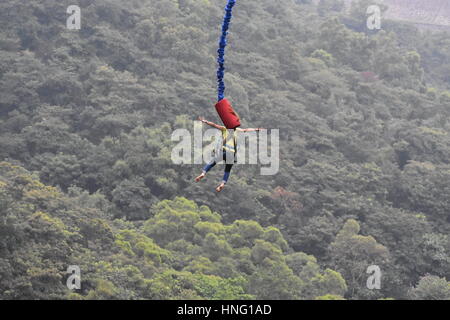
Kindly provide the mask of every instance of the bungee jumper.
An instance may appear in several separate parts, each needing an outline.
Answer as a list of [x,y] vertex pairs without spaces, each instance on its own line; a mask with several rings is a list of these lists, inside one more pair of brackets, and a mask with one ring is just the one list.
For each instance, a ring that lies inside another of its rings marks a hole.
[[201,117],[199,117],[199,121],[219,130],[222,132],[221,146],[218,148],[216,148],[214,158],[204,168],[202,172],[195,180],[196,182],[200,182],[215,165],[223,160],[225,163],[225,167],[223,179],[220,185],[216,189],[217,192],[221,192],[225,187],[229,179],[232,167],[237,161],[237,136],[238,132],[250,132],[259,131],[263,129],[257,128],[250,128],[246,129],[236,128],[232,129],[232,134],[230,134],[229,130],[224,126],[219,125],[215,123],[208,121]]
[[[218,162],[225,161],[225,170],[222,182],[216,189],[217,192],[221,192],[227,183],[234,163],[236,163],[237,145],[237,132],[244,132],[259,131],[262,129],[240,129],[241,124],[240,119],[228,99],[224,98],[225,86],[224,80],[225,70],[225,50],[227,43],[227,36],[232,17],[232,10],[237,0],[228,0],[225,10],[225,14],[223,23],[221,36],[219,41],[218,58],[217,60],[218,64],[217,76],[218,86],[218,101],[215,108],[225,126],[222,126],[206,120],[200,116],[199,121],[222,131],[222,148],[216,148],[220,150],[203,170],[202,174],[198,176],[195,180],[197,182],[201,181],[206,175]],[[227,130],[232,130],[232,133]]]

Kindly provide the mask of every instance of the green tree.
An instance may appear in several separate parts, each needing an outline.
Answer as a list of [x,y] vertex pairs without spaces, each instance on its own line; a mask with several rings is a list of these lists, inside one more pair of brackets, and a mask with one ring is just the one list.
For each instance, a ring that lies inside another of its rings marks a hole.
[[450,300],[450,283],[445,278],[441,278],[434,276],[429,275],[422,278],[419,282],[417,286],[410,290],[409,295],[411,299],[420,300]]

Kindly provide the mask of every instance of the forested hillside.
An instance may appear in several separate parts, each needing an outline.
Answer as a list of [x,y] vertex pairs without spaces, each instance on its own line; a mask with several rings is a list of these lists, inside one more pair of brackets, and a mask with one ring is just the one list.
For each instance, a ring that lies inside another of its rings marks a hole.
[[450,27],[450,3],[445,0],[433,0],[429,1],[411,0],[407,1],[403,0],[390,0],[386,3],[390,8],[390,15],[406,21],[414,22],[422,24],[438,25]]
[[[237,0],[227,56],[227,96],[241,115],[244,126],[280,129],[280,172],[275,176],[260,176],[258,166],[237,165],[226,189],[218,195],[214,190],[222,171],[217,169],[203,184],[192,183],[202,166],[172,164],[172,130],[183,128],[191,130],[198,115],[219,123],[214,107],[216,99],[215,78],[217,44],[225,0],[81,0],[81,30],[66,29],[67,8],[73,1],[40,0],[36,1],[1,0],[0,11],[0,299],[450,299],[450,49],[450,33],[430,33],[387,20],[380,31],[366,30],[366,0],[346,14],[341,1],[323,0],[316,6],[310,0]],[[72,292],[66,288],[66,268],[77,264],[82,269],[82,289]],[[382,270],[381,290],[368,290],[366,268],[377,264]]]

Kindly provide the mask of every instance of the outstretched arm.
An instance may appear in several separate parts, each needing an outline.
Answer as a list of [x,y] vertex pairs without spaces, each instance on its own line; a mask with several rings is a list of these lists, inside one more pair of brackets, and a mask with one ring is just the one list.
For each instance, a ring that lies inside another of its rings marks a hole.
[[237,130],[243,132],[252,132],[264,130],[265,129],[259,128],[254,128],[242,129],[238,128]]
[[225,127],[206,120],[202,117],[199,117],[198,120],[208,125],[217,129],[221,130],[225,129]]

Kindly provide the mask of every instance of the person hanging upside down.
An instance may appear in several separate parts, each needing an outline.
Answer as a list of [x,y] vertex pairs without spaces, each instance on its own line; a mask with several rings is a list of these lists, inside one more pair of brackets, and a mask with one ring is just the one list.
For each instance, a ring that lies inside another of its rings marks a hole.
[[226,127],[222,126],[206,120],[202,117],[199,117],[199,121],[219,130],[221,130],[222,134],[222,148],[221,146],[222,155],[217,155],[212,159],[210,163],[205,166],[202,173],[195,180],[196,182],[200,182],[212,168],[216,166],[216,164],[222,160],[225,161],[225,167],[223,179],[222,183],[216,188],[216,192],[221,192],[224,188],[228,181],[234,163],[236,163],[237,145],[237,132],[250,132],[263,130],[259,128],[255,129],[254,128],[244,129],[239,128],[233,129],[233,136],[229,138],[229,133]]

